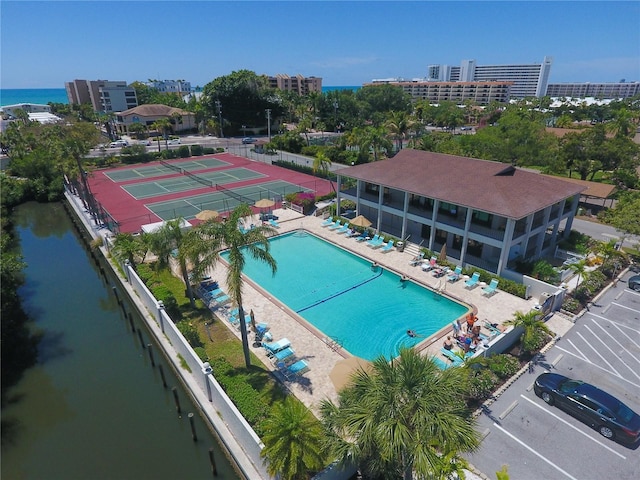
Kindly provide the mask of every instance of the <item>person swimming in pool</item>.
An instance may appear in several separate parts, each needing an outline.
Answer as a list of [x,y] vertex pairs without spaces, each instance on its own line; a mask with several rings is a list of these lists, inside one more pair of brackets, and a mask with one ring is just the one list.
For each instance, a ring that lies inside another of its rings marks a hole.
[[413,338],[416,337],[417,337],[417,333],[413,330],[409,329],[408,331],[407,329],[407,335]]

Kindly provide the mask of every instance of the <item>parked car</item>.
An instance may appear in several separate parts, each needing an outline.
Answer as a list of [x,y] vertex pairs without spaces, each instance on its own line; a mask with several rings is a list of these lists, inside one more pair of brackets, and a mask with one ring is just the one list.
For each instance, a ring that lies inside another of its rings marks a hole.
[[628,283],[628,287],[633,290],[636,291],[640,291],[640,275],[636,275],[629,278]]
[[255,143],[256,139],[252,137],[246,137],[242,139],[242,144],[250,144]]
[[636,443],[640,437],[640,416],[619,400],[611,395],[592,385],[579,380],[574,380],[559,374],[551,373],[543,373],[536,378],[534,385],[534,392],[550,406],[554,404],[579,420],[594,428],[603,436],[610,439],[617,439],[625,443]]
[[124,147],[128,146],[128,142],[125,140],[118,140],[111,142],[109,145],[110,148],[115,148]]

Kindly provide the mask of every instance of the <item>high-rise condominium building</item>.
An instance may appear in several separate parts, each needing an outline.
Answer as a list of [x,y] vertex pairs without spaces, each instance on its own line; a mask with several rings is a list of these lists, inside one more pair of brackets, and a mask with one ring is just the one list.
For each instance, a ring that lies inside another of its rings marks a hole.
[[135,89],[128,86],[125,81],[117,81],[97,80],[93,81],[83,80],[73,80],[75,81],[65,83],[65,86],[68,98],[70,104],[77,104],[90,103],[95,112],[109,113],[127,110],[138,105]]
[[615,83],[592,83],[588,82],[582,83],[563,83],[549,84],[547,88],[546,96],[553,97],[570,97],[579,98],[592,97],[600,99],[620,99],[629,98],[640,94],[640,82],[626,82],[623,81]]
[[322,93],[322,77],[305,77],[299,74],[292,77],[285,74],[278,74],[275,76],[269,76],[268,79],[270,87],[288,91],[293,91],[301,95],[306,95],[311,92],[315,92]]
[[512,82],[510,93],[512,98],[543,97],[546,93],[553,58],[546,56],[541,64],[486,65],[477,65],[476,60],[463,60],[459,67],[444,65],[429,65],[427,71],[427,81],[452,82]]

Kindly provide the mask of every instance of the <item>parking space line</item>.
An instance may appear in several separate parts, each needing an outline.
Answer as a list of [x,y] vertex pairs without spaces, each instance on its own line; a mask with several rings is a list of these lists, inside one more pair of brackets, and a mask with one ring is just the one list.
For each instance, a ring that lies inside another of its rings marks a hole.
[[577,427],[568,422],[545,407],[540,405],[534,401],[524,395],[520,395],[522,398],[541,410],[542,410],[550,415],[594,442],[608,450],[621,458],[626,460],[626,457],[599,440],[591,436]]
[[[585,341],[585,342],[592,351],[604,362],[608,365],[615,374],[616,376],[621,377],[621,376],[617,370],[608,362],[606,358],[601,355],[593,346],[592,343],[587,341],[584,337],[580,331],[576,334]],[[595,335],[593,336],[602,343],[601,339]],[[593,332],[587,327],[585,327],[589,332],[593,334]]]
[[613,324],[627,329],[637,333],[640,333],[640,329],[635,329],[626,325],[618,323],[619,322],[609,319],[609,318],[598,315],[592,314],[592,316],[605,320]]
[[[595,367],[600,369],[607,373],[614,374],[603,367],[581,357],[560,346],[557,345],[554,347],[574,357],[584,361],[594,366]],[[640,384],[637,384],[623,377],[618,377],[622,380],[635,387],[640,388]]]
[[[587,357],[583,355],[579,348],[574,344],[572,340],[567,340],[567,343],[571,344],[571,345],[576,351],[577,353],[573,355],[579,358],[580,358],[588,363],[592,363]],[[560,348],[561,350],[563,349],[561,348]]]
[[[632,359],[640,363],[640,358],[634,355],[626,348],[609,332],[600,325],[594,321],[595,325],[614,342],[618,345],[619,348],[630,355]],[[629,366],[621,359],[622,363],[634,373],[640,380],[640,376]],[[611,353],[616,354],[610,348]]]
[[640,310],[634,309],[630,307],[620,304],[616,302],[611,302],[612,305],[615,305],[624,309],[626,309],[636,313],[640,313]]
[[555,367],[560,361],[563,358],[563,354],[559,354],[556,358],[552,363],[551,365]]
[[492,424],[499,430],[535,455],[548,464],[563,474],[567,477],[574,480],[579,480],[567,472],[535,450],[516,437],[512,434],[501,427],[497,423]]

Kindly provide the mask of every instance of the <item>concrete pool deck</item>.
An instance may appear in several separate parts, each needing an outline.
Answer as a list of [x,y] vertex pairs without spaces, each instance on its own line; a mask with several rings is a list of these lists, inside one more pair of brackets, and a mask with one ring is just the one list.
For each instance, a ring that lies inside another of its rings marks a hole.
[[[274,341],[284,337],[289,339],[297,357],[306,361],[309,366],[309,371],[290,381],[282,379],[285,386],[317,414],[320,401],[324,399],[337,400],[337,392],[329,376],[336,363],[351,354],[341,349],[335,350],[328,346],[322,333],[306,322],[300,320],[298,316],[259,287],[245,278],[243,292],[244,308],[248,314],[252,309],[257,323],[267,322]],[[445,283],[446,294],[454,299],[474,307],[481,324],[485,321],[501,324],[512,318],[515,311],[527,312],[535,306],[535,299],[525,300],[498,290],[492,297],[483,296],[479,286],[471,290],[465,289],[463,280],[451,284],[434,277],[431,273],[410,265],[411,255],[394,249],[386,253],[368,247],[365,242],[358,242],[321,226],[323,218],[304,216],[293,211],[280,209],[273,212],[279,217],[279,234],[302,228],[346,249],[433,289]],[[451,329],[449,325],[423,342],[416,347],[423,353],[445,360],[440,351],[443,339]],[[220,263],[211,274],[225,290],[226,268]],[[264,364],[276,370],[263,348],[251,348]],[[232,331],[240,338],[240,332],[227,322]]]

